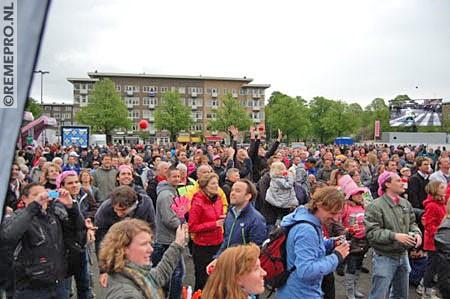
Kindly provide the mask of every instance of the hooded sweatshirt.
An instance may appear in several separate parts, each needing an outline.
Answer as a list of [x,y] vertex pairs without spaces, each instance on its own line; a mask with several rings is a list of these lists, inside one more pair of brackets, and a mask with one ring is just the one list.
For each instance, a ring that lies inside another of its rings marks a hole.
[[174,197],[178,196],[176,188],[172,186],[169,182],[165,181],[161,181],[157,187],[156,216],[156,224],[157,228],[155,236],[156,236],[155,241],[160,244],[169,245],[175,240],[176,231],[181,222],[178,216],[170,206],[174,201]]
[[316,217],[304,206],[300,206],[293,212],[284,217],[280,226],[290,226],[300,220],[305,220],[314,224],[314,228],[310,223],[301,223],[293,226],[289,232],[286,244],[287,258],[287,268],[289,269],[296,265],[296,270],[291,273],[285,285],[281,288],[277,290],[276,297],[279,299],[304,298],[313,299],[318,299],[323,297],[323,293],[321,289],[322,278],[336,269],[339,263],[342,258],[339,253],[333,252],[334,246],[334,238],[327,239],[323,239],[322,234],[321,221]]
[[424,250],[432,251],[436,251],[435,245],[434,238],[438,228],[444,218],[446,214],[446,200],[438,200],[429,195],[428,195],[427,199],[423,201],[423,205],[425,209],[422,219],[424,227]]

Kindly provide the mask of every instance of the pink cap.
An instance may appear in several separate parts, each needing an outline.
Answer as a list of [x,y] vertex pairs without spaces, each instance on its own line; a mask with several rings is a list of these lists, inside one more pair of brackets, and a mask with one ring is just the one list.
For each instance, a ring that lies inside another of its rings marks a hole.
[[78,175],[75,171],[71,170],[69,171],[65,171],[60,174],[59,175],[56,180],[56,185],[58,189],[61,188],[61,184],[65,179],[68,176],[78,176]]

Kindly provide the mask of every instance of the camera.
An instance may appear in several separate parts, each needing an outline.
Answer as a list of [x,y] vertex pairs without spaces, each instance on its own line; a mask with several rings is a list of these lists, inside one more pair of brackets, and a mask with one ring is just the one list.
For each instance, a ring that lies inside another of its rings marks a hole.
[[55,190],[49,190],[48,193],[49,198],[53,199],[54,200],[58,197],[60,196],[59,192]]

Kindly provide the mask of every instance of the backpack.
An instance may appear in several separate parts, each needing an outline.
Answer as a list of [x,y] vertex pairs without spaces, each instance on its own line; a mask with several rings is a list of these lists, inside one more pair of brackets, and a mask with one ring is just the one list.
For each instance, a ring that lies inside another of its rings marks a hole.
[[285,285],[290,274],[297,269],[294,265],[291,269],[287,269],[287,258],[286,245],[288,234],[291,228],[300,223],[307,223],[315,228],[315,229],[320,239],[320,234],[316,227],[312,222],[305,220],[300,220],[289,226],[276,228],[269,236],[269,239],[262,245],[260,257],[260,261],[261,267],[267,272],[265,279],[266,286],[271,290],[271,295],[276,289]]

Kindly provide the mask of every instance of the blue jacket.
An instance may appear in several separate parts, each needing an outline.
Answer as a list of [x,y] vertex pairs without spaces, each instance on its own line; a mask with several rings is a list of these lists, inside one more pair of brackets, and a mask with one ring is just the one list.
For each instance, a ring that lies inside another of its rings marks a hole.
[[328,274],[334,271],[338,265],[339,259],[336,254],[326,254],[332,252],[334,245],[334,239],[323,239],[320,220],[308,211],[306,207],[300,206],[293,212],[284,217],[280,226],[291,226],[295,221],[304,220],[314,223],[315,227],[308,223],[301,223],[293,226],[289,232],[286,245],[287,257],[287,268],[290,269],[295,265],[296,269],[289,277],[285,286],[277,290],[276,297],[279,299],[304,298],[313,299],[318,299],[323,297],[321,286],[323,276]]
[[65,164],[62,169],[62,172],[66,171],[70,171],[72,170],[74,171],[79,175],[81,171],[81,169],[79,165],[79,164],[72,165],[68,164]]
[[247,244],[250,242],[260,245],[267,239],[268,235],[265,218],[255,209],[250,202],[244,209],[237,213],[234,207],[229,209],[224,222],[224,240],[216,256],[220,255],[221,252],[232,245],[241,244]]

